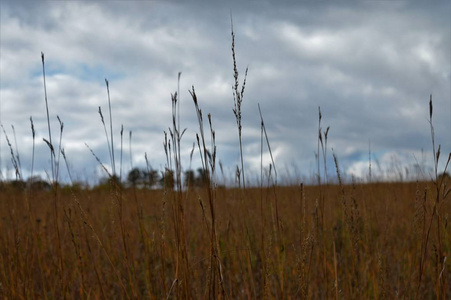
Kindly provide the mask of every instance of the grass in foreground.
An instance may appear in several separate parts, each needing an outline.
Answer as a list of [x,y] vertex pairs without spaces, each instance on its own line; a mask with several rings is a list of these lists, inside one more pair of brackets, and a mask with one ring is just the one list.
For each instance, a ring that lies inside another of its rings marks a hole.
[[[275,223],[274,195],[271,189],[216,189],[216,247],[214,253],[221,276],[216,278],[220,287],[212,296],[208,284],[212,278],[211,217],[203,211],[209,196],[206,188],[183,192],[186,252],[188,264],[187,275],[190,279],[188,288],[191,298],[203,298],[211,296],[219,298],[347,298],[426,298],[450,295],[449,276],[451,269],[446,259],[450,249],[450,230],[445,221],[451,213],[449,205],[442,206],[440,223],[432,224],[432,233],[442,226],[441,237],[431,233],[427,246],[424,239],[431,219],[435,186],[431,183],[376,183],[369,185],[348,185],[341,187],[333,184],[323,188],[324,200],[324,224],[319,224],[318,205],[319,187],[279,187],[276,192],[279,203],[280,231]],[[1,190],[0,255],[0,294],[7,298],[150,298],[159,299],[177,295],[184,283],[174,282],[179,249],[172,217],[166,210],[164,199],[171,197],[172,191],[123,190],[122,225],[116,213],[117,207],[108,190],[78,191],[60,190],[58,201],[60,241],[54,224],[53,197],[51,192],[35,192],[30,202],[31,210],[27,210],[22,192],[9,188]],[[237,193],[243,193],[249,209],[246,217],[248,233],[242,230],[242,206],[237,199]],[[62,247],[63,269],[59,266],[59,243]],[[263,197],[263,208],[260,212],[260,197]],[[266,223],[262,232],[262,214]],[[125,246],[121,232],[125,231]],[[264,238],[265,249],[260,249]],[[440,242],[443,252],[439,253]]]

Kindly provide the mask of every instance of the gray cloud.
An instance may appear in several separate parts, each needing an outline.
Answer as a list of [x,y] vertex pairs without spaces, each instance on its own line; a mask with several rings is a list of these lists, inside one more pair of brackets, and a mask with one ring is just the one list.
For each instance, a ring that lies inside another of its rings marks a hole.
[[[211,112],[216,133],[219,159],[232,171],[239,160],[237,129],[233,114],[230,15],[232,10],[236,37],[236,51],[241,80],[247,65],[249,69],[243,105],[243,136],[247,167],[257,173],[260,165],[260,118],[256,103],[261,105],[268,133],[278,166],[295,166],[300,174],[308,176],[314,173],[319,105],[323,113],[323,130],[330,125],[329,146],[334,148],[343,170],[363,177],[368,164],[368,149],[370,140],[374,156],[386,170],[392,165],[390,157],[396,156],[405,164],[414,164],[413,154],[431,147],[428,123],[428,97],[433,94],[436,139],[445,153],[451,150],[450,95],[450,5],[449,1],[437,1],[432,5],[416,1],[314,2],[217,2],[193,1],[188,4],[178,1],[95,1],[1,1],[1,120],[8,132],[11,124],[15,126],[19,148],[24,167],[31,164],[31,143],[29,117],[33,116],[38,135],[36,152],[39,172],[49,171],[48,150],[41,140],[47,133],[40,52],[45,52],[49,102],[54,137],[58,135],[56,115],[64,121],[63,144],[71,164],[80,178],[92,178],[97,169],[95,160],[83,143],[88,143],[103,162],[109,164],[108,147],[98,111],[100,105],[107,121],[107,98],[104,78],[109,78],[113,111],[116,151],[120,151],[120,127],[124,125],[124,145],[128,151],[128,132],[132,131],[133,164],[143,166],[145,151],[155,168],[164,167],[163,134],[171,124],[170,94],[177,90],[177,73],[182,70],[181,93],[181,126],[187,129],[183,143],[185,168],[189,163],[189,155],[199,127],[189,91],[194,84],[204,115]],[[2,132],[1,148],[2,168],[9,167],[9,152]],[[127,158],[123,169],[129,169],[128,154]],[[193,166],[200,165],[196,154]],[[266,153],[265,165],[270,163]]]

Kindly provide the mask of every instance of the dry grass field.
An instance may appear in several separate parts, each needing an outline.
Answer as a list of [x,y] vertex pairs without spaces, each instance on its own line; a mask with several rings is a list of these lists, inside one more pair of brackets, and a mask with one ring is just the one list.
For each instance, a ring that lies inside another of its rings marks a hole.
[[[21,191],[11,188],[1,189],[0,256],[0,294],[6,299],[150,298],[230,298],[276,298],[280,299],[321,298],[367,299],[372,298],[446,298],[451,294],[449,257],[451,236],[448,220],[451,212],[449,201],[440,202],[437,207],[434,183],[418,182],[414,183],[383,183],[312,187],[295,186],[291,187],[232,189],[213,189],[215,227],[213,240],[208,188],[183,191],[121,190],[61,190],[56,193],[49,191]],[[57,200],[55,211],[54,196]]]
[[[449,299],[451,295],[451,229],[448,223],[451,217],[449,177],[437,175],[447,170],[437,170],[439,159],[450,161],[451,155],[440,155],[440,147],[434,143],[432,98],[429,111],[435,170],[431,181],[388,183],[374,181],[370,183],[344,182],[337,158],[333,154],[337,181],[329,184],[320,165],[320,158],[326,157],[328,129],[322,132],[319,112],[318,171],[317,184],[308,186],[301,183],[285,186],[277,183],[274,160],[272,173],[262,174],[260,186],[246,186],[243,158],[241,154],[241,168],[237,168],[237,187],[222,187],[216,179],[216,154],[215,135],[210,116],[203,116],[193,87],[191,94],[199,121],[196,150],[202,158],[203,184],[183,185],[180,143],[183,133],[178,122],[177,93],[172,96],[172,125],[164,143],[167,159],[166,182],[160,190],[118,184],[113,171],[108,182],[101,186],[89,189],[58,184],[58,173],[67,158],[50,136],[47,142],[51,155],[51,188],[28,188],[3,181],[0,186],[0,298],[5,299],[392,299]],[[234,110],[241,153],[241,111],[245,82],[239,85],[232,30],[232,50],[234,62]],[[114,149],[112,134],[102,116],[108,147]],[[262,148],[271,149],[262,117]],[[13,164],[20,180],[20,173],[10,144]],[[113,167],[116,162],[110,152]]]

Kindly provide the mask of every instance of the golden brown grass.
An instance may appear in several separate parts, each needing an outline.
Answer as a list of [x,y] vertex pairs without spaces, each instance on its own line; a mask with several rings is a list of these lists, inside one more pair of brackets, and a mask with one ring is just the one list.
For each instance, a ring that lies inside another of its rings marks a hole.
[[[272,191],[248,188],[243,192],[250,214],[246,216],[249,232],[242,232],[242,205],[237,199],[238,189],[216,189],[216,235],[218,248],[214,253],[220,263],[222,292],[215,294],[219,298],[292,298],[429,298],[439,296],[444,299],[451,292],[448,279],[451,269],[447,263],[439,265],[437,249],[439,241],[431,234],[422,269],[422,278],[419,285],[420,262],[424,240],[424,226],[429,222],[433,199],[434,185],[426,182],[412,183],[380,183],[344,186],[344,198],[340,186],[330,185],[322,191],[328,195],[324,200],[324,224],[320,233],[317,224],[319,187],[277,187],[280,219],[280,232],[276,234],[275,223],[274,197]],[[23,192],[4,187],[1,192],[0,253],[0,295],[7,298],[150,298],[159,299],[167,297],[182,283],[174,282],[178,252],[172,217],[168,214],[162,214],[163,199],[173,192],[136,190],[139,208],[132,190],[123,190],[122,225],[116,215],[111,193],[106,190],[76,191],[62,190],[58,196],[59,224],[65,286],[60,279],[59,244],[54,221],[53,195],[49,192],[35,192],[30,200],[31,212],[27,210]],[[203,213],[199,202],[208,202],[208,189],[183,192],[186,248],[188,259],[189,288],[192,299],[212,296],[209,286],[212,253],[211,238],[211,216]],[[450,228],[443,223],[442,240],[443,256],[448,257],[450,249]],[[448,204],[440,210],[443,216],[449,216],[451,212]],[[265,217],[265,232],[261,233],[261,212]],[[122,226],[125,232],[127,251],[123,249]],[[261,194],[263,193],[263,212],[259,211]],[[260,246],[263,237],[265,241],[264,253]],[[262,268],[263,252],[266,266]]]

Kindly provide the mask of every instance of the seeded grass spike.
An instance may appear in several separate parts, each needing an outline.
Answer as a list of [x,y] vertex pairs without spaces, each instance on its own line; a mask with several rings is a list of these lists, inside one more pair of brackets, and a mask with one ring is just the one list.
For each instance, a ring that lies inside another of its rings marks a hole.
[[244,78],[243,83],[240,91],[239,86],[239,75],[237,67],[235,48],[235,34],[233,29],[233,25],[232,14],[231,17],[231,25],[232,47],[231,45],[233,62],[234,76],[234,81],[233,92],[234,104],[233,113],[234,113],[238,129],[239,137],[240,150],[241,164],[241,168],[240,173],[242,176],[243,188],[247,187],[246,186],[244,168],[244,162],[242,146],[242,122],[241,124],[242,118],[241,107],[243,99],[246,82],[247,75],[248,71],[248,66],[246,69]]
[[47,93],[46,86],[45,65],[45,59],[44,54],[45,53],[41,52],[42,66],[43,73],[43,77],[44,91],[46,108],[47,118],[48,127],[49,139],[47,143],[49,146],[51,151],[50,153],[50,157],[52,172],[52,178],[53,182],[55,180],[54,161],[54,155],[52,143],[51,130],[49,114],[48,103]]
[[32,155],[31,166],[30,177],[32,181],[33,179],[34,164],[35,154],[35,136],[36,134],[32,117],[30,116],[31,129],[32,133]]

